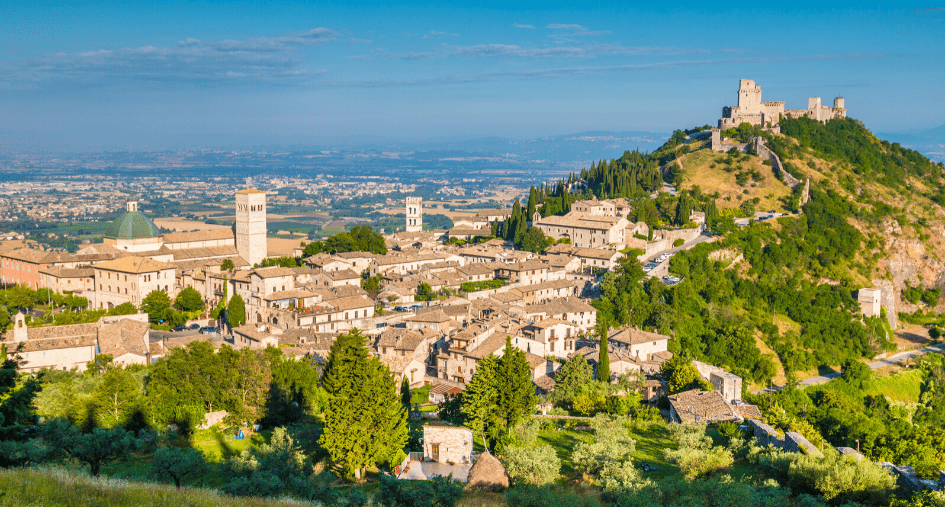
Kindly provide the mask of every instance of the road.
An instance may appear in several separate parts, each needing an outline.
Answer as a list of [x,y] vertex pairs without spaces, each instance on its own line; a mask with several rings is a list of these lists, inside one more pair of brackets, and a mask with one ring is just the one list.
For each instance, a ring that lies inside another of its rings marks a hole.
[[[945,352],[945,344],[938,344],[915,350],[902,352],[881,360],[868,363],[871,369],[876,370],[885,367],[905,362],[910,359],[931,352]],[[803,387],[820,384],[824,383],[839,377],[842,372],[833,372],[830,373],[805,379],[799,382],[799,386]],[[766,388],[753,392],[753,394],[766,394],[772,392],[777,392],[782,390],[787,386],[779,385],[770,389]]]
[[[664,254],[674,254],[680,251],[689,249],[701,243],[709,241],[714,241],[713,237],[708,236],[703,233],[696,238],[678,247],[662,251],[655,254],[649,258],[645,259],[642,263],[644,266],[650,263],[654,263],[656,258]],[[668,274],[668,263],[670,262],[671,258],[659,264],[647,273],[647,276],[659,276],[661,277]]]

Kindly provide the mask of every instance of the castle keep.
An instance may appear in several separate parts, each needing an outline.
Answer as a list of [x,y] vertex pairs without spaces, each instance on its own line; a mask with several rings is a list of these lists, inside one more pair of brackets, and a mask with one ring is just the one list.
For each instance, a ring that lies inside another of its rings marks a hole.
[[753,80],[741,79],[737,96],[738,106],[727,106],[723,108],[722,117],[718,122],[718,128],[723,131],[737,127],[742,123],[748,123],[754,126],[770,128],[776,128],[782,117],[796,118],[807,117],[823,122],[836,118],[846,118],[846,111],[843,97],[835,97],[833,107],[822,106],[820,97],[812,97],[808,99],[808,109],[786,110],[784,101],[775,101],[761,102],[761,96],[762,90]]

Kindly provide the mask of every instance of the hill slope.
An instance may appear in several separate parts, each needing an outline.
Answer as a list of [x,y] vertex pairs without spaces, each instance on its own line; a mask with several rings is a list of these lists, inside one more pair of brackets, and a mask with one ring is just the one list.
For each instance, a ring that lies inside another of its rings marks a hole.
[[[685,227],[692,210],[705,211],[709,228],[723,234],[721,240],[675,255],[669,270],[686,281],[670,289],[628,263],[608,277],[598,308],[601,321],[616,326],[627,324],[674,334],[673,350],[725,366],[758,385],[814,375],[839,368],[846,361],[872,357],[908,344],[886,332],[887,326],[880,318],[862,320],[855,296],[860,287],[881,287],[884,292],[884,305],[899,312],[935,309],[942,313],[941,287],[945,284],[945,210],[945,168],[912,150],[878,139],[854,119],[834,120],[825,124],[802,118],[782,122],[782,134],[763,132],[745,125],[726,134],[745,142],[762,135],[768,147],[778,154],[786,170],[800,180],[810,179],[810,202],[797,209],[802,187],[788,188],[763,159],[748,153],[713,153],[704,141],[695,141],[679,130],[654,153],[627,152],[620,159],[601,161],[554,186],[532,189],[543,215],[567,212],[575,200],[591,197],[626,197],[635,205],[631,219],[658,228]],[[801,213],[739,229],[731,218],[773,209]],[[676,184],[680,195],[649,197],[663,185],[661,179]],[[565,186],[580,179],[587,181],[587,192],[570,194]],[[929,339],[926,331],[918,327],[916,343]]]

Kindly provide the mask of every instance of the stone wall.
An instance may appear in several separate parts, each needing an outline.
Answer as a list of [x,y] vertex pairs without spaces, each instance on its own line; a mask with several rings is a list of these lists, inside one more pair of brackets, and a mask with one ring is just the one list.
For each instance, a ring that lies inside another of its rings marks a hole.
[[748,423],[753,435],[760,445],[765,446],[773,446],[781,448],[783,442],[774,428],[758,419],[750,419]]
[[[459,427],[426,425],[424,429],[423,443],[424,453],[424,458],[444,463],[467,463],[472,461],[473,435],[470,429]],[[433,451],[437,451],[435,457]]]
[[805,453],[820,457],[825,455],[811,443],[802,435],[796,432],[787,432],[784,437],[782,449],[786,451],[798,453]]
[[790,173],[786,172],[780,159],[775,153],[766,147],[763,138],[759,137],[756,137],[754,142],[756,151],[758,156],[771,161],[772,167],[776,174],[781,174],[783,178],[784,183],[793,189],[802,183]]

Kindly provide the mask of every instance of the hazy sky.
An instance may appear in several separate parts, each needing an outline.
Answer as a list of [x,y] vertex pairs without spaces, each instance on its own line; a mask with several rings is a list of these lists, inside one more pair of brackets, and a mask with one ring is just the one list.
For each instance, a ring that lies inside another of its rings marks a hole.
[[498,2],[477,7],[453,7],[447,3],[307,2],[0,2],[0,147],[51,145],[152,147],[238,144],[284,140],[317,142],[345,138],[405,140],[486,136],[529,137],[595,130],[667,130],[716,122],[724,105],[734,104],[738,78],[752,78],[763,88],[763,100],[785,100],[788,108],[806,108],[807,96],[845,96],[848,112],[876,131],[924,129],[945,124],[945,6],[895,3],[824,7],[822,3],[750,8],[748,2],[700,2],[697,7],[683,5],[573,2]]

